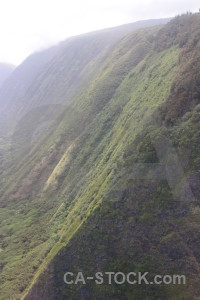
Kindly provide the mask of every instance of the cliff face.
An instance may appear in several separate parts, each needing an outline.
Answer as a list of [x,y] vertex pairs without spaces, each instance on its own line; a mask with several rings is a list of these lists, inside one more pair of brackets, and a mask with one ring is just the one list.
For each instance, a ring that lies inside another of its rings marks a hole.
[[[43,122],[41,108],[32,110],[19,123],[12,140],[11,158],[2,150],[4,161],[1,179],[1,232],[2,240],[1,249],[2,261],[0,277],[4,294],[1,299],[6,299],[13,296],[17,299],[137,299],[199,299],[199,199],[200,195],[199,182],[200,177],[199,136],[200,129],[199,56],[200,18],[198,14],[177,17],[168,24],[139,30],[125,36],[99,53],[92,38],[87,48],[78,47],[76,52],[72,51],[72,59],[66,62],[66,56],[58,56],[54,62],[62,68],[67,68],[53,88],[52,83],[47,91],[43,109],[48,119],[54,120],[47,128],[39,129]],[[187,285],[97,285],[91,281],[84,285],[66,285],[63,279],[64,273],[69,271],[75,274],[81,271],[86,276],[93,276],[97,272],[149,272],[152,279],[156,274],[186,275]],[[48,93],[52,89],[59,92],[58,98],[63,100],[66,95],[67,107],[59,107],[60,113],[52,106],[48,106]],[[68,95],[65,87],[76,86],[75,92]],[[43,87],[49,85],[41,76]],[[87,64],[84,57],[87,52]],[[34,123],[36,132],[32,130]],[[41,130],[44,134],[37,134]],[[55,69],[51,63],[50,68]]]

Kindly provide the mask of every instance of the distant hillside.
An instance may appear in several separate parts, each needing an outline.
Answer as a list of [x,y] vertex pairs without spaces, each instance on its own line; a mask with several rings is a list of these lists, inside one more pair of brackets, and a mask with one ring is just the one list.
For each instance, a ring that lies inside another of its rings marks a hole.
[[15,68],[15,66],[9,64],[1,63],[0,64],[0,88],[5,81],[10,75],[13,71]]
[[[9,96],[8,105],[4,110],[17,125],[10,139],[4,138],[0,152],[1,163],[0,174],[0,300],[10,299],[31,300],[108,300],[160,300],[182,300],[199,299],[200,263],[199,249],[200,245],[200,190],[199,186],[200,174],[200,58],[200,14],[187,14],[175,18],[164,25],[135,29],[133,25],[127,25],[130,30],[119,28],[97,32],[70,39],[59,46],[51,59],[42,67],[21,97]],[[98,285],[91,281],[86,284],[66,285],[63,279],[65,272],[82,273],[86,276],[92,276],[97,272],[143,272],[149,272],[151,281],[155,275],[186,275],[187,281],[185,285],[172,284],[112,285],[106,284]]]
[[26,92],[33,81],[46,64],[51,60],[56,52],[56,47],[54,47],[41,52],[32,54],[20,65],[13,71],[9,79],[5,83],[0,90],[0,112],[7,109],[11,111],[12,105],[18,105],[18,101],[24,94]]

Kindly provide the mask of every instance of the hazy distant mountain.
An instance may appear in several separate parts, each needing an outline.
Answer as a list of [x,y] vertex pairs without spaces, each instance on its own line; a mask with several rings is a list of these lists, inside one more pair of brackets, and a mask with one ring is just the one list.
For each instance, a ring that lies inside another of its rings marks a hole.
[[9,64],[1,63],[0,64],[0,87],[1,87],[5,80],[8,78],[15,68],[15,66]]
[[56,52],[56,46],[46,50],[42,52],[35,53],[31,55],[20,65],[14,70],[10,76],[9,80],[6,81],[0,90],[0,110],[4,110],[6,106],[9,110],[11,108],[10,105],[15,105],[20,98],[22,97],[29,87],[32,82],[36,77],[40,71],[52,58]]

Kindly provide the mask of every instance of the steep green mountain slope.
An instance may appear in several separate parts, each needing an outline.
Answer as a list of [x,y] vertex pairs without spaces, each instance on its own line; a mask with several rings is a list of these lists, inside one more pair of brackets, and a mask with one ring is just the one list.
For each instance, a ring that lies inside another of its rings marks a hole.
[[[127,34],[139,28],[148,27],[167,23],[170,19],[163,19],[159,20],[150,20],[137,22],[113,28],[73,37],[69,38],[65,41],[49,49],[30,55],[15,71],[6,83],[0,90],[0,101],[1,133],[5,135],[6,128],[10,131],[16,126],[19,120],[34,108],[49,104],[66,104],[68,100],[77,90],[91,75],[100,62],[105,56],[109,49],[114,44]],[[47,113],[47,118],[52,119],[50,118]]]
[[13,65],[2,63],[0,63],[0,87],[1,87],[5,80],[8,78],[15,68]]
[[[69,98],[67,107],[56,117],[46,133],[33,144],[25,137],[21,137],[22,128],[27,127],[29,118],[23,120],[12,142],[13,151],[10,160],[9,170],[3,170],[1,187],[0,214],[1,257],[0,274],[1,299],[132,299],[198,299],[200,294],[199,289],[199,195],[200,164],[199,151],[200,103],[199,80],[200,16],[197,14],[178,17],[162,28],[158,27],[139,30],[125,37],[111,48],[82,88]],[[187,285],[141,285],[95,285],[92,281],[86,285],[68,286],[64,284],[63,276],[66,271],[75,272],[81,271],[90,277],[98,271],[106,272],[111,271],[115,272],[148,271],[152,274],[185,274],[187,278]]]
[[[3,174],[5,170],[11,173],[15,172],[12,168],[17,166],[11,162],[21,159],[14,158],[16,150],[15,143],[16,140],[26,153],[26,144],[33,145],[55,118],[58,113],[73,95],[77,94],[79,91],[93,75],[98,66],[106,57],[111,49],[122,37],[135,30],[146,26],[149,27],[159,24],[165,24],[170,19],[163,19],[159,20],[150,20],[137,22],[79,36],[70,38],[56,46],[38,53],[35,53],[26,59],[12,74],[0,91],[0,183],[4,177],[7,180],[8,175]],[[5,165],[10,161],[10,166]],[[32,139],[30,137],[34,135]]]

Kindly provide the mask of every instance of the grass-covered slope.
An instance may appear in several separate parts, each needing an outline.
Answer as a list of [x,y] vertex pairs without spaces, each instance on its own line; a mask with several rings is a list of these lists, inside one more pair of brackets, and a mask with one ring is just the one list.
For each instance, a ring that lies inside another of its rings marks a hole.
[[[21,149],[17,137],[13,142],[13,147],[17,150],[15,163],[11,160],[10,167],[11,173],[8,178],[5,171],[2,179],[0,220],[1,250],[0,280],[1,290],[0,299],[94,299],[198,299],[199,265],[199,211],[198,204],[200,193],[198,185],[200,164],[199,155],[199,86],[194,81],[199,82],[198,62],[199,44],[198,40],[200,19],[199,15],[187,15],[175,19],[163,28],[143,29],[125,37],[110,50],[101,62],[91,78],[79,92],[68,100],[68,105],[54,121],[46,134],[31,147],[27,140],[25,150]],[[63,274],[68,271],[74,272],[81,271],[90,277],[97,271],[120,271],[126,273],[132,271],[148,271],[152,274],[186,274],[188,282],[186,286],[111,286],[106,285],[98,286],[91,282],[86,286],[79,285],[67,287],[63,281]],[[187,94],[190,84],[187,79],[194,83],[192,90],[195,100],[189,101]],[[185,74],[186,69],[190,75],[185,80],[183,97],[180,94],[182,82],[181,75]],[[186,53],[191,59],[184,59]]]

